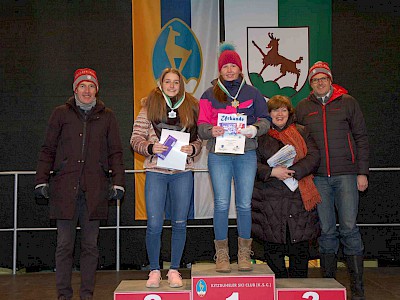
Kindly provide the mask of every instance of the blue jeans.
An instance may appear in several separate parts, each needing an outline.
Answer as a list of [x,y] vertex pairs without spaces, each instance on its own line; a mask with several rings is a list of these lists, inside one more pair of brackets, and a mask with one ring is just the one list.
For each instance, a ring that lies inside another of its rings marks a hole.
[[[321,235],[319,238],[319,250],[321,254],[337,254],[339,247],[339,239],[343,246],[343,251],[345,255],[362,255],[364,250],[363,242],[357,224],[357,220],[359,200],[359,193],[357,187],[357,175],[340,175],[336,176],[328,177],[315,176],[314,179],[315,184],[321,196],[322,202],[317,207],[321,225]],[[338,231],[336,227],[336,217],[335,210],[337,210],[339,224]]]
[[161,235],[164,222],[167,193],[170,200],[170,213],[172,230],[171,253],[171,269],[178,269],[182,255],[186,240],[186,227],[191,198],[193,187],[193,172],[182,172],[174,174],[165,174],[148,171],[146,174],[145,191],[147,218],[146,245],[151,270],[159,270],[160,266],[159,262],[161,242]]
[[213,188],[214,196],[214,232],[216,240],[226,240],[228,232],[228,218],[231,195],[231,184],[233,177],[235,192],[235,200],[237,215],[237,220],[238,236],[245,239],[249,239],[251,234],[251,201],[257,167],[257,160],[255,150],[251,150],[242,155],[226,155],[211,153],[208,154],[208,168]]
[[80,297],[83,298],[93,295],[95,284],[95,276],[97,268],[99,254],[98,247],[98,240],[100,220],[89,220],[89,214],[84,193],[81,191],[77,199],[75,215],[72,220],[57,220],[57,244],[55,257],[56,263],[56,284],[58,292],[58,296],[64,295],[67,299],[71,299],[73,295],[71,283],[72,270],[74,258],[73,256],[75,243],[76,231],[78,220],[81,228],[81,241],[80,264],[81,280]]

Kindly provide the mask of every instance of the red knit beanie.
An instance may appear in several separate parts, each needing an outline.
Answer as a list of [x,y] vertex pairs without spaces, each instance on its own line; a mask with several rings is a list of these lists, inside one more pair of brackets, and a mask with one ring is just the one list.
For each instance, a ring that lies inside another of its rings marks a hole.
[[331,70],[327,62],[318,61],[314,63],[314,64],[309,70],[308,77],[309,83],[311,83],[311,79],[316,75],[321,73],[326,74],[330,79],[332,83],[333,81],[333,79]]
[[235,51],[235,47],[231,44],[227,43],[223,43],[220,47],[220,54],[218,62],[218,71],[220,71],[223,66],[229,63],[231,63],[237,65],[242,72],[242,66],[241,59],[237,52]]
[[99,90],[99,86],[96,72],[92,69],[88,68],[80,68],[82,69],[77,69],[74,74],[73,91],[75,92],[77,87],[78,87],[81,82],[86,81],[92,82],[96,87],[96,89],[97,93]]

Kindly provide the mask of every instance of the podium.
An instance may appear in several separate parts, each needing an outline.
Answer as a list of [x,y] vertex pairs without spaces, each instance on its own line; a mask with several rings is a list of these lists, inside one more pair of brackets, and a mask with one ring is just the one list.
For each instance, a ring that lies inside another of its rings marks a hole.
[[181,300],[191,300],[191,291],[190,280],[184,279],[183,282],[183,287],[179,288],[170,288],[167,279],[163,279],[160,283],[160,288],[146,288],[146,280],[125,280],[120,283],[117,288],[114,292],[114,300]]
[[146,280],[125,280],[121,282],[114,292],[114,300],[208,300],[305,300],[346,300],[346,291],[345,287],[332,278],[302,278],[276,279],[274,274],[266,264],[253,264],[253,271],[245,272],[238,272],[238,264],[231,264],[231,273],[219,273],[215,271],[215,264],[211,263],[198,263],[192,265],[191,274],[191,279],[183,279],[183,287],[179,288],[170,288],[167,279],[162,280],[159,288],[145,288]]
[[299,300],[303,299],[318,300],[329,300],[333,299],[338,300],[346,300],[346,288],[342,285],[332,278],[297,278],[295,279],[276,279],[276,300]]
[[275,275],[266,264],[257,264],[253,265],[253,270],[248,272],[238,271],[238,264],[231,264],[231,273],[219,273],[215,271],[215,264],[196,264],[192,266],[192,299],[215,300],[215,299],[228,300],[238,300],[242,299],[261,300],[274,300],[275,286]]

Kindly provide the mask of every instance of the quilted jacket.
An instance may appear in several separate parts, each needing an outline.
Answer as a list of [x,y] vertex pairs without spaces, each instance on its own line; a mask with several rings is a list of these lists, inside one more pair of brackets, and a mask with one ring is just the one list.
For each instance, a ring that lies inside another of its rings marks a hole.
[[[258,166],[252,198],[252,235],[260,240],[284,244],[286,243],[287,228],[289,228],[290,241],[293,243],[315,239],[319,234],[319,222],[315,208],[310,212],[305,210],[298,188],[293,192],[279,179],[270,176],[272,169],[266,161],[281,148],[285,145],[282,142],[266,134],[259,138],[259,146],[257,150]],[[296,125],[296,127],[306,142],[308,151],[307,155],[288,169],[295,170],[295,178],[299,180],[305,176],[311,174],[318,166],[320,158],[319,151],[314,141],[302,125]],[[291,125],[289,121],[287,125]]]

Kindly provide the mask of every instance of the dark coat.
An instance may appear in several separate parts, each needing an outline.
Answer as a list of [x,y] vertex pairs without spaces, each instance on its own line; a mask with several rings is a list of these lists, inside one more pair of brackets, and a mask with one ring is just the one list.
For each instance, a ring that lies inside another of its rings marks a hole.
[[335,84],[333,86],[333,93],[325,106],[317,99],[313,92],[306,98],[300,101],[296,108],[296,115],[298,123],[305,125],[315,140],[320,150],[321,158],[321,162],[320,166],[316,172],[317,176],[329,176],[351,174],[364,175],[368,175],[369,171],[369,148],[367,130],[364,118],[359,105],[355,98],[347,94],[347,90]]
[[[49,120],[44,143],[40,150],[35,184],[50,183],[50,219],[72,219],[75,211],[77,193],[80,188],[85,192],[90,219],[106,219],[108,212],[108,192],[110,184],[125,186],[122,148],[117,121],[113,112],[105,106],[103,102],[98,99],[96,105],[85,119],[84,115],[76,105],[73,96],[65,104],[58,107],[54,110]],[[108,176],[111,169],[112,175]]]
[[[259,138],[259,145],[257,150],[258,166],[254,189],[252,199],[252,232],[253,236],[264,241],[286,244],[287,226],[289,228],[290,240],[293,243],[315,239],[319,234],[320,229],[316,209],[310,212],[306,211],[298,188],[293,192],[280,180],[270,176],[272,169],[266,161],[281,148],[285,145],[282,142],[266,134]],[[319,151],[314,141],[304,127],[300,125],[295,126],[305,140],[307,146],[308,152],[305,157],[288,169],[296,171],[294,177],[298,180],[315,171],[318,166],[320,158]]]

